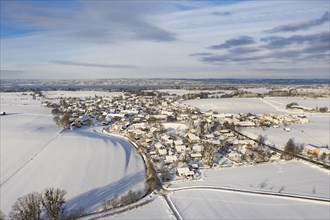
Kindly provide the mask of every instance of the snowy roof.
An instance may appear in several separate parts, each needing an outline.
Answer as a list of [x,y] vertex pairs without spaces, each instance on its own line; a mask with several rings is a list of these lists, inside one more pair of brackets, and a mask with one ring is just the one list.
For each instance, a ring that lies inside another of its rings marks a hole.
[[190,133],[187,134],[187,135],[189,139],[193,141],[197,141],[201,139],[194,134]]

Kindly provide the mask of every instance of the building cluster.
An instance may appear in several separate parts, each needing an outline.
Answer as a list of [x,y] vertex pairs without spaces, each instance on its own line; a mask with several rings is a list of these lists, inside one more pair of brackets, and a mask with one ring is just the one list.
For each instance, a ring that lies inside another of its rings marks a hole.
[[304,115],[298,117],[290,115],[262,114],[257,115],[251,114],[220,114],[216,112],[202,112],[198,109],[182,103],[183,99],[179,96],[162,96],[156,91],[147,96],[142,96],[132,93],[124,93],[120,96],[108,97],[102,97],[98,96],[86,98],[62,98],[53,103],[45,103],[58,113],[69,115],[69,128],[74,129],[86,125],[101,124],[105,132],[123,135],[136,144],[145,154],[152,163],[161,179],[165,181],[183,178],[201,178],[201,169],[217,166],[231,166],[235,164],[257,163],[265,162],[278,157],[278,155],[260,144],[263,140],[258,137],[258,141],[252,140],[236,132],[242,127],[275,127],[295,123],[309,123]]

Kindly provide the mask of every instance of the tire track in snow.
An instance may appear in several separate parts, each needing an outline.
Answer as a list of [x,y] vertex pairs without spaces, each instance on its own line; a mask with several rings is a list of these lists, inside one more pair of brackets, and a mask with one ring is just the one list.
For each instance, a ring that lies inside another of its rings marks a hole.
[[64,131],[59,131],[56,135],[55,137],[54,137],[46,143],[42,149],[34,154],[31,159],[27,161],[13,173],[2,182],[1,181],[0,187],[4,186],[4,185],[18,173],[27,166],[41,153],[51,144],[49,143],[51,143]]
[[228,187],[207,186],[186,186],[188,187],[168,188],[163,187],[163,189],[168,191],[171,192],[179,191],[192,190],[211,190],[222,191],[233,192],[243,194],[252,194],[265,196],[274,197],[294,199],[311,201],[324,203],[328,203],[330,202],[330,198],[313,197],[309,196],[295,194],[283,193],[274,192],[268,191],[264,191],[252,190],[236,188]]
[[166,194],[163,195],[163,196],[165,199],[170,208],[175,216],[177,220],[183,220],[183,219],[179,212],[168,195]]

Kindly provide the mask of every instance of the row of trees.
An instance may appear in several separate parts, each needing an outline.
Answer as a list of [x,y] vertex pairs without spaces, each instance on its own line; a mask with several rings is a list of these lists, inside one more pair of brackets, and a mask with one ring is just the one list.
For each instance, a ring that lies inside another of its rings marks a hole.
[[110,200],[104,201],[102,205],[102,210],[107,210],[115,208],[122,206],[127,205],[136,201],[137,201],[143,197],[143,192],[140,191],[136,192],[135,192],[131,190],[128,193],[120,198],[116,195]]
[[[32,220],[49,219],[53,220],[62,219],[75,219],[83,214],[83,210],[74,211],[69,214],[64,214],[66,201],[65,199],[66,191],[56,188],[47,188],[42,193],[34,192],[28,194],[18,198],[16,202],[12,206],[12,208],[9,214],[10,219],[17,220]],[[1,211],[0,216],[0,220],[5,219],[5,215]]]

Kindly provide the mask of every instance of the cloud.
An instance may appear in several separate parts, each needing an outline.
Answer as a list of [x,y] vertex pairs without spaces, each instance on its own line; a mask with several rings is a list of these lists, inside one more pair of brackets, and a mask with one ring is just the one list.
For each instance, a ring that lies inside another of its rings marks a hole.
[[329,32],[322,32],[320,33],[305,35],[295,35],[288,37],[272,36],[263,38],[252,47],[235,47],[224,50],[222,54],[198,53],[200,60],[205,63],[225,65],[233,63],[237,64],[256,63],[290,63],[303,61],[304,62],[309,61],[328,62],[330,46],[329,37]]
[[270,49],[273,48],[282,48],[291,45],[300,45],[306,43],[313,44],[318,43],[322,43],[329,44],[329,40],[330,36],[329,35],[329,31],[325,31],[325,32],[307,35],[294,35],[289,37],[271,36],[263,38],[261,38],[261,42],[266,42],[267,44],[263,46]]
[[189,54],[189,56],[205,56],[214,55],[211,53],[192,53],[194,54]]
[[22,74],[23,76],[26,72],[25,71],[17,70],[0,70],[0,76],[1,76],[0,78],[7,79],[13,79],[13,78],[15,79],[22,78]]
[[233,54],[245,54],[257,52],[261,50],[260,48],[256,47],[236,47],[234,48],[228,50],[228,51]]
[[228,11],[216,11],[212,13],[213,15],[220,16],[227,16],[232,15],[232,13]]
[[53,64],[67,65],[76,66],[92,67],[107,68],[129,68],[127,69],[137,68],[137,67],[133,65],[129,65],[113,64],[104,64],[86,63],[77,62],[65,61],[53,60],[49,62]]
[[231,39],[226,41],[224,43],[217,45],[213,45],[207,48],[212,49],[226,49],[237,46],[247,45],[254,44],[255,42],[252,37],[246,36],[239,36],[241,37]]
[[32,2],[8,2],[2,3],[1,18],[8,26],[15,27],[19,29],[26,29],[42,31],[46,31],[59,36],[64,36],[66,40],[69,38],[75,41],[82,41],[90,43],[103,44],[118,42],[124,42],[132,40],[138,40],[162,42],[163,41],[176,41],[175,34],[160,27],[147,16],[153,13],[157,13],[160,9],[152,2],[142,2],[109,1],[98,1],[94,2],[86,1],[77,1],[77,5],[73,7],[59,7],[55,8],[46,4],[36,5]]
[[293,32],[301,30],[305,30],[310,28],[316,26],[322,25],[324,23],[329,22],[329,13],[327,10],[322,16],[321,18],[316,19],[312,19],[299,22],[292,23],[287,25],[281,25],[273,28],[273,29],[264,31],[267,33],[271,33],[288,32]]

